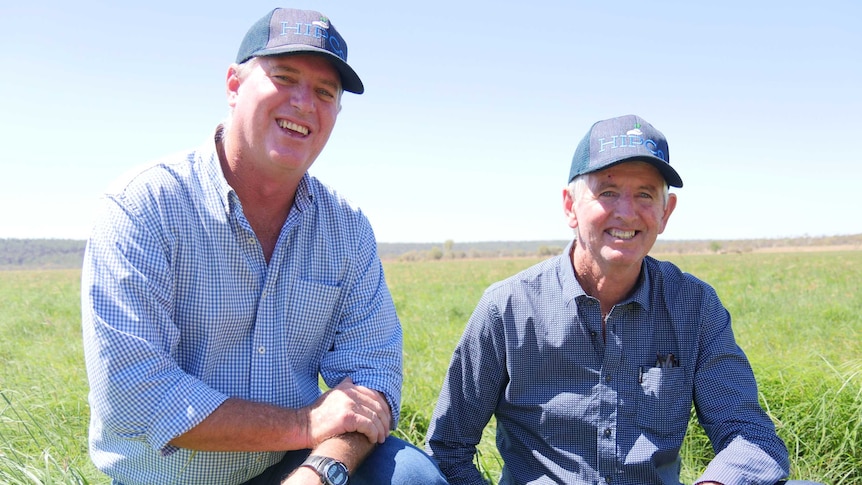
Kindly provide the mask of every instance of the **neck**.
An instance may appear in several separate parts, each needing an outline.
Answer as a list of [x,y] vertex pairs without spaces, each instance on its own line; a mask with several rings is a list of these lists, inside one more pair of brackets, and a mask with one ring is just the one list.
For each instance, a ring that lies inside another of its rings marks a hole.
[[298,185],[301,178],[296,180],[280,180],[265,176],[253,167],[241,161],[241,154],[230,152],[230,143],[217,141],[216,145],[222,171],[227,182],[236,193],[242,205],[243,213],[251,226],[261,245],[267,262],[276,244],[282,228],[293,205]]
[[222,139],[216,139],[216,146],[222,171],[228,184],[234,189],[243,204],[244,211],[259,209],[263,212],[277,214],[282,213],[286,215],[293,203],[298,185],[304,174],[274,173],[265,169],[266,164],[245,159],[241,149],[242,145],[231,138],[232,131],[226,130]]
[[632,292],[640,276],[642,261],[636,265],[607,267],[601,264],[594,258],[588,257],[587,253],[579,249],[576,243],[571,255],[571,259],[575,275],[579,283],[587,294],[599,300],[603,315],[607,315],[615,305],[627,298]]

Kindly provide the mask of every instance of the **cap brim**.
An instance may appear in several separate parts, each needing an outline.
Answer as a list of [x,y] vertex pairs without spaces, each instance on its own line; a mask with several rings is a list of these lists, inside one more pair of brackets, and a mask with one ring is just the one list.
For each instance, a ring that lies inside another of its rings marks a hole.
[[663,162],[662,161],[663,165],[654,164],[659,170],[662,174],[669,186],[680,188],[684,187],[683,186],[683,182],[681,178],[675,170],[669,165]]
[[364,91],[364,86],[361,80],[355,71],[345,62],[337,56],[326,50],[312,46],[306,45],[291,44],[270,49],[262,49],[254,52],[249,58],[279,55],[302,54],[312,54],[324,56],[330,61],[339,73],[341,78],[342,88],[346,91],[361,95]]

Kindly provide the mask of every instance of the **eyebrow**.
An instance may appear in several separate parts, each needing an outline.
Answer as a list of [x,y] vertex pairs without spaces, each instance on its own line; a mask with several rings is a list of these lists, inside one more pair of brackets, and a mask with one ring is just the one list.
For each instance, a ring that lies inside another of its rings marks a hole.
[[[298,75],[302,74],[302,71],[296,68],[291,66],[283,65],[272,63],[270,66],[269,74],[272,75],[282,73],[290,73]],[[340,86],[338,82],[334,80],[326,78],[320,78],[319,82],[332,88],[336,90],[340,89]]]
[[[620,185],[614,182],[609,182],[605,179],[598,181],[596,186],[597,192],[610,188],[615,188]],[[660,191],[659,187],[651,184],[642,184],[638,186],[638,190],[646,191],[655,193],[659,193]]]

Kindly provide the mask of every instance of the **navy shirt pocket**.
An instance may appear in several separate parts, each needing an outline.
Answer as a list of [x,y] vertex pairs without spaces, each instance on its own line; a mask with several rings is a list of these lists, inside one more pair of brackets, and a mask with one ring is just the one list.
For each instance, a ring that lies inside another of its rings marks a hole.
[[691,393],[687,383],[685,367],[641,367],[639,373],[640,393],[638,397],[639,403],[636,413],[637,424],[642,430],[659,437],[670,437],[679,435],[680,441],[685,433],[690,418],[692,402]]

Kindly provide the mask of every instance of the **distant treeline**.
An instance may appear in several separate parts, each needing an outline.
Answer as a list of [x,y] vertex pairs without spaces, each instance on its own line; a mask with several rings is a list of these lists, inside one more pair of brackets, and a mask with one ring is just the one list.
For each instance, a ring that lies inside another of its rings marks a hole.
[[409,261],[451,259],[547,256],[560,253],[569,242],[564,240],[556,241],[508,241],[474,242],[457,243],[451,239],[441,243],[378,243],[378,252],[382,260],[394,260]]
[[[565,247],[567,241],[483,242],[461,243],[455,244],[452,240],[441,243],[378,243],[378,251],[382,260],[417,260],[516,257],[557,254]],[[51,269],[67,269],[80,268],[82,264],[86,241],[62,239],[0,239],[0,270]]]
[[[569,240],[526,241],[457,242],[448,240],[441,243],[378,243],[378,251],[382,260],[418,261],[429,260],[522,257],[543,257],[561,253]],[[862,249],[862,233],[857,235],[740,240],[658,240],[652,251],[656,254],[719,253],[739,253],[773,249],[782,250],[839,247],[850,249]],[[82,240],[58,239],[0,239],[0,270],[43,269],[72,269],[81,267],[86,242]]]
[[[451,240],[440,243],[385,243],[377,244],[381,259],[406,261],[472,258],[485,258],[547,256],[558,254],[568,245],[569,240],[543,241],[510,241],[457,243]],[[767,250],[799,250],[836,248],[862,250],[862,234],[855,235],[811,237],[807,236],[791,238],[737,240],[658,240],[650,253],[655,255],[705,253],[743,253]]]
[[62,269],[81,268],[86,242],[82,240],[60,239],[0,239],[0,270],[43,269]]

